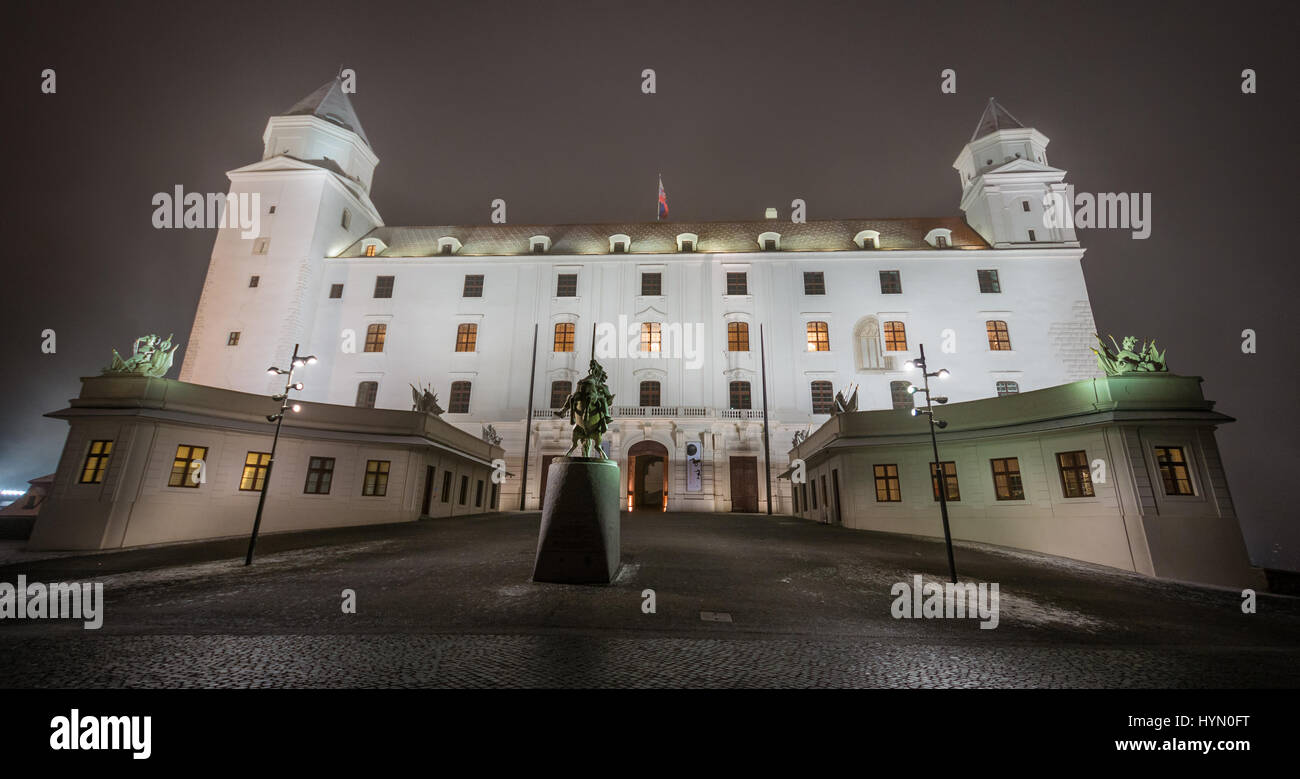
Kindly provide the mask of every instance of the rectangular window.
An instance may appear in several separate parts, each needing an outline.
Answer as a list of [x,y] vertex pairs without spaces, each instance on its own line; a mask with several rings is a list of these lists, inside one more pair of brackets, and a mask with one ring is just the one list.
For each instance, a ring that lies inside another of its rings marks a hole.
[[807,351],[829,351],[829,345],[828,324],[825,322],[819,322],[815,321],[807,323],[806,327],[807,345]]
[[811,381],[812,414],[833,414],[834,406],[832,382],[824,380]]
[[377,276],[373,296],[375,298],[391,298],[393,295],[393,291],[395,276]]
[[455,348],[455,352],[474,352],[476,349],[477,325],[473,323],[464,323],[458,325]]
[[1025,199],[1022,203],[1022,209],[1024,212],[1028,212],[1031,210],[1029,201]]
[[335,458],[323,457],[309,457],[309,467],[304,488],[304,494],[330,494]]
[[459,505],[466,505],[469,479],[465,474],[461,476],[458,501]]
[[912,383],[905,380],[890,381],[891,401],[893,410],[909,410],[915,407],[915,394],[907,392]]
[[249,286],[250,288],[254,288],[259,287],[260,281],[260,275],[253,275],[250,277]]
[[883,326],[885,349],[887,351],[907,351],[907,341],[905,327],[904,323],[900,321],[886,321]]
[[751,409],[751,396],[750,383],[746,381],[735,381],[729,383],[729,404],[731,409],[737,409],[746,410]]
[[997,500],[1023,500],[1025,497],[1019,467],[1018,458],[992,458],[991,463],[995,492]]
[[999,320],[986,321],[986,327],[989,344],[990,351],[1010,351],[1011,347],[1007,322]]
[[897,270],[885,270],[879,272],[880,288],[882,294],[901,294],[901,273]]
[[452,383],[449,404],[449,413],[468,413],[469,409],[471,390],[471,382],[467,381],[456,381]]
[[1018,394],[1019,390],[1018,383],[1014,381],[996,381],[996,392],[999,397],[1009,395]]
[[935,236],[935,247],[941,249],[948,248],[949,244],[949,239],[945,236]]
[[726,275],[726,295],[747,295],[747,272],[728,272]]
[[639,386],[639,405],[642,407],[659,407],[661,399],[661,391],[660,382],[656,381],[642,381]]
[[1194,495],[1183,447],[1155,447],[1155,454],[1166,496],[1187,496]]
[[997,270],[977,270],[980,293],[1000,293],[1000,285]]
[[368,257],[372,257],[376,256],[377,248],[377,244],[370,244],[365,247],[364,256]]
[[331,299],[341,299],[343,295],[344,284],[332,284],[330,288],[329,297]]
[[200,480],[206,458],[207,447],[188,445],[178,445],[171,472],[168,482],[168,487],[198,488],[202,482]]
[[364,347],[364,352],[383,352],[386,339],[386,324],[380,323],[368,325]]
[[657,272],[652,273],[648,272],[641,274],[641,296],[662,296],[662,274]]
[[[943,468],[946,487],[946,501],[960,501],[960,496],[955,462],[948,461],[941,463]],[[933,499],[937,502],[940,498],[938,472],[935,463],[930,462],[930,470],[932,481]]]
[[491,486],[489,507],[495,511],[498,507],[498,484],[494,483]]
[[482,274],[465,275],[462,296],[466,298],[477,298],[482,297],[484,277]]
[[811,481],[811,487],[812,507],[814,510],[818,508],[818,503],[817,486],[815,481]]
[[386,496],[391,461],[373,460],[368,460],[363,486],[363,496]]
[[1089,463],[1085,450],[1057,453],[1056,457],[1062,486],[1062,493],[1065,498],[1094,497],[1094,490],[1090,475]]
[[901,490],[897,464],[877,464],[873,466],[876,490],[876,501],[881,502],[901,502]]
[[239,491],[250,491],[259,492],[263,489],[269,468],[271,455],[265,452],[247,452],[239,487]]
[[112,440],[95,440],[90,443],[79,481],[81,484],[101,483],[111,455],[114,443]]
[[556,324],[554,329],[553,352],[573,352],[575,349],[575,324],[562,322]]
[[727,326],[728,342],[728,351],[735,352],[746,352],[750,351],[748,338],[749,336],[748,323],[742,322],[729,322]]
[[452,471],[444,471],[441,494],[441,503],[449,503],[450,499],[452,483]]
[[241,335],[240,331],[232,331],[228,335],[227,346],[237,346]]
[[363,381],[358,383],[355,406],[361,408],[374,408],[377,396],[377,381]]
[[1028,232],[1028,241],[1032,242],[1036,241],[1036,233],[1034,229],[1030,229],[1026,232]]
[[662,347],[662,340],[661,323],[655,322],[647,322],[641,324],[641,328],[640,351],[656,353],[661,351]]
[[804,295],[825,295],[824,272],[804,272],[803,276],[804,282]]
[[557,278],[556,293],[556,297],[575,297],[577,286],[577,274],[559,274]]
[[690,253],[694,251],[694,242],[688,239],[683,239],[680,244],[680,251],[683,253]]
[[572,390],[572,382],[568,381],[553,381],[551,385],[550,402],[550,408],[557,409],[563,407]]
[[481,479],[476,481],[475,508],[481,508],[483,499],[484,489],[484,483]]

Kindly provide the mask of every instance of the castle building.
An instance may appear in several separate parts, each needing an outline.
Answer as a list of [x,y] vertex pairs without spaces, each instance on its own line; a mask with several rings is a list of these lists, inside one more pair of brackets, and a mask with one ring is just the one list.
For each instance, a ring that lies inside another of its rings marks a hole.
[[[179,378],[185,382],[268,396],[280,390],[266,366],[283,364],[297,344],[318,357],[302,397],[316,403],[408,410],[414,387],[431,386],[445,409],[441,419],[477,437],[490,424],[501,436],[509,476],[501,488],[501,507],[538,509],[549,462],[570,447],[569,424],[554,414],[595,354],[607,371],[616,406],[605,449],[619,464],[630,509],[733,511],[792,511],[787,455],[793,434],[816,430],[831,417],[837,392],[856,390],[859,410],[910,408],[908,361],[922,343],[952,373],[944,392],[955,403],[1048,388],[1099,375],[1089,347],[1095,329],[1081,264],[1083,251],[1073,230],[1043,226],[1044,197],[1065,190],[1065,172],[1048,164],[1046,137],[991,101],[955,161],[962,215],[920,218],[599,224],[389,226],[369,195],[378,159],[340,82],[335,79],[267,123],[262,159],[229,172],[231,195],[258,195],[261,234],[246,238],[235,228],[219,230]],[[770,462],[763,443],[763,408],[768,416]]]

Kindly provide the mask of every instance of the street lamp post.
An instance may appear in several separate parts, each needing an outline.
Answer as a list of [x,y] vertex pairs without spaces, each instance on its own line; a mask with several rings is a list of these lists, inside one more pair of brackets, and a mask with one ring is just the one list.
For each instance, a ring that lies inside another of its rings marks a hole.
[[949,399],[945,396],[931,396],[928,379],[935,377],[945,381],[950,375],[946,369],[929,372],[923,344],[919,344],[920,358],[906,363],[904,367],[909,370],[916,368],[921,370],[923,381],[923,387],[913,384],[908,387],[909,394],[924,393],[926,402],[923,409],[913,407],[912,416],[925,415],[928,419],[934,457],[934,477],[940,505],[951,581],[957,584],[957,579],[946,497],[947,487],[946,476],[939,458],[937,444],[936,427],[943,430],[947,425],[946,421],[935,419],[932,403],[946,404]]
[[272,473],[278,439],[286,410],[291,410],[296,413],[301,409],[298,403],[289,404],[289,391],[294,390],[302,391],[303,387],[301,383],[294,383],[293,374],[297,368],[318,362],[314,355],[299,356],[299,345],[295,344],[291,365],[288,370],[272,366],[267,372],[271,375],[286,375],[286,384],[282,394],[272,396],[272,400],[281,401],[280,412],[266,417],[268,421],[276,424],[273,442],[261,491],[254,523],[246,556],[245,566],[251,565]]

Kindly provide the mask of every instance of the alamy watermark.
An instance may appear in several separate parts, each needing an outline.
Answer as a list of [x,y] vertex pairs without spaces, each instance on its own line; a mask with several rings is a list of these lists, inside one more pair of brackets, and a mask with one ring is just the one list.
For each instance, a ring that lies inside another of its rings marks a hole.
[[995,583],[952,583],[924,582],[920,574],[913,576],[913,583],[897,582],[891,588],[891,593],[895,598],[891,606],[891,614],[895,619],[976,618],[980,620],[980,629],[995,629],[999,622],[999,585]]
[[174,229],[241,228],[241,238],[250,239],[260,236],[261,201],[259,192],[221,193],[184,192],[182,185],[176,185],[173,193],[161,192],[155,194],[150,202],[156,207],[152,217],[152,224],[157,229]]
[[1133,230],[1132,238],[1140,240],[1149,238],[1151,234],[1151,193],[1075,193],[1073,185],[1066,185],[1066,193],[1051,192],[1043,196],[1043,225],[1048,228],[1067,229],[1117,228]]
[[100,629],[103,622],[103,584],[99,582],[93,583],[28,583],[25,575],[18,575],[16,585],[8,582],[0,582],[0,619],[80,619],[84,621],[83,628],[90,630]]
[[701,346],[704,336],[704,323],[629,322],[628,316],[620,313],[617,323],[601,322],[596,325],[595,356],[600,359],[679,359],[684,361],[684,367],[693,370],[701,368],[703,364]]

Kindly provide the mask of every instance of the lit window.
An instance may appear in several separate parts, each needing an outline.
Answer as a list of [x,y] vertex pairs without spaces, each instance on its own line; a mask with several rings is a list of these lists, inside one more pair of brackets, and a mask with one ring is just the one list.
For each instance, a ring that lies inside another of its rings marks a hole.
[[825,295],[825,284],[823,272],[804,272],[803,276],[804,282],[804,295]]
[[1094,492],[1086,450],[1057,453],[1056,457],[1062,486],[1062,493],[1065,498],[1094,497]]
[[662,296],[662,274],[657,272],[646,272],[641,274],[641,296]]
[[240,331],[232,331],[228,335],[227,346],[237,346],[241,335]]
[[455,352],[474,352],[476,349],[477,325],[473,323],[463,323],[458,325],[456,339]]
[[576,297],[577,274],[559,274],[557,277],[556,297]]
[[372,257],[376,256],[377,245],[373,244],[370,244],[365,247],[364,256],[368,257]]
[[1189,496],[1194,494],[1186,461],[1183,448],[1179,447],[1155,447],[1155,454],[1166,496]]
[[746,410],[751,408],[751,396],[750,383],[747,381],[734,381],[729,383],[729,404],[731,409],[744,409]]
[[553,350],[555,352],[573,352],[575,349],[575,323],[561,323],[555,324]]
[[355,406],[361,408],[374,408],[377,397],[377,381],[363,381],[358,383]]
[[88,450],[79,481],[81,484],[101,483],[113,449],[114,442],[110,440],[96,440],[91,442]]
[[829,341],[828,326],[826,322],[815,321],[807,323],[806,327],[807,341],[807,351],[829,351]]
[[728,344],[728,351],[735,352],[750,352],[748,323],[744,322],[729,322],[727,326]]
[[386,496],[391,461],[375,460],[368,460],[363,486],[363,496]]
[[[946,501],[960,501],[960,496],[955,462],[941,462],[943,469],[946,486]],[[936,502],[940,499],[938,471],[935,464],[931,461],[930,470],[932,481],[933,498]]]
[[997,320],[986,321],[986,327],[990,350],[997,351],[1011,351],[1011,346],[1007,324],[1005,321]]
[[465,275],[462,296],[466,298],[475,298],[482,297],[484,277],[482,274]]
[[834,409],[832,382],[824,380],[811,381],[811,388],[812,414],[831,414]]
[[656,381],[642,381],[639,386],[639,405],[643,407],[656,407],[660,406],[661,396],[661,389],[660,382]]
[[329,299],[341,299],[343,294],[344,286],[343,284],[332,284],[330,288]]
[[386,339],[386,324],[379,323],[368,325],[364,347],[364,352],[383,352]]
[[640,351],[645,352],[660,352],[662,347],[662,342],[661,323],[655,322],[641,323]]
[[308,471],[304,489],[304,494],[330,494],[335,458],[321,457],[310,457]]
[[563,407],[572,390],[572,381],[555,381],[551,382],[550,408],[557,409]]
[[991,463],[996,499],[1001,500],[1023,500],[1025,496],[1017,457],[992,459]]
[[886,321],[883,326],[885,346],[885,351],[907,351],[907,343],[905,327],[904,323],[900,321]]
[[897,464],[877,464],[873,466],[876,490],[876,501],[881,502],[901,502],[901,489]]
[[178,445],[172,469],[168,482],[168,487],[198,488],[201,483],[200,478],[206,458],[207,447],[187,445]]
[[996,391],[998,396],[1014,395],[1019,393],[1018,383],[1014,381],[996,381]]
[[901,294],[901,276],[900,271],[896,270],[879,271],[880,284],[881,294]]
[[449,407],[449,413],[468,413],[469,409],[471,390],[471,382],[467,381],[456,381],[451,384]]
[[980,292],[983,293],[1000,293],[1000,285],[997,270],[977,270]]
[[395,276],[377,276],[373,296],[375,298],[392,298]]
[[727,295],[747,295],[747,272],[728,272],[726,275],[726,283]]
[[247,452],[239,487],[239,491],[252,491],[259,492],[263,490],[270,463],[271,455],[265,452]]

